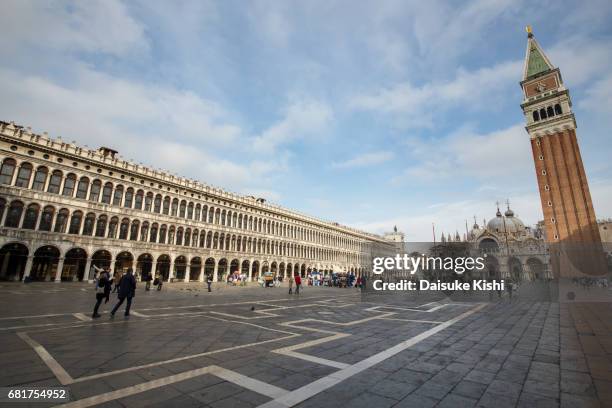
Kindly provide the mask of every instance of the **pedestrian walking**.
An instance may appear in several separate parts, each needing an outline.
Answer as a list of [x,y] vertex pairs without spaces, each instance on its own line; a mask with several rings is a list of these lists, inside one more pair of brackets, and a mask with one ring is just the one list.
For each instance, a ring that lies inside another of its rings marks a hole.
[[119,283],[122,277],[123,276],[121,272],[117,271],[115,271],[115,273],[113,277],[114,285],[114,287],[112,293],[114,293],[118,291],[119,287]]
[[296,288],[295,293],[297,295],[299,295],[299,293],[302,281],[301,282],[301,278],[299,274],[296,274],[295,277],[295,284]]
[[122,277],[119,283],[118,296],[119,301],[111,311],[111,319],[115,314],[116,312],[127,298],[127,302],[124,316],[129,316],[132,299],[135,295],[136,285],[136,280],[133,274],[132,268],[129,268],[126,274],[122,276]]
[[146,272],[148,273],[145,273],[144,279],[146,283],[145,286],[145,291],[149,291],[151,287],[152,275],[150,272]]
[[207,276],[207,286],[208,292],[211,292],[211,286],[213,279],[212,281],[212,277],[209,273]]
[[96,303],[92,314],[92,318],[99,318],[100,314],[98,313],[99,307],[103,299],[106,299],[105,303],[107,303],[109,299],[112,286],[112,281],[109,272],[103,269],[98,277],[96,287]]
[[292,294],[293,284],[294,284],[294,280],[292,276],[289,277],[289,283],[288,281],[289,287],[289,289],[288,294]]

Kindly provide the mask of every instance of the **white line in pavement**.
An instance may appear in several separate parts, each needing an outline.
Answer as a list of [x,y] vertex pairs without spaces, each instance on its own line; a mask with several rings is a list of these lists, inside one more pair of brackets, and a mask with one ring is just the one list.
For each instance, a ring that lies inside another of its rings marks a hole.
[[270,384],[265,383],[255,379],[250,378],[236,372],[216,366],[208,366],[165,377],[101,394],[57,406],[64,408],[84,408],[108,402],[127,397],[190,379],[207,374],[214,375],[226,381],[231,382],[242,387],[271,398],[279,398],[288,393],[288,391]]
[[82,321],[92,321],[92,318],[91,318],[87,316],[82,313],[74,313],[73,316],[78,319]]
[[58,379],[62,385],[66,385],[72,383],[73,379],[55,359],[49,354],[45,348],[25,333],[21,332],[16,334],[22,339],[29,345],[30,345]]
[[401,352],[423,340],[445,329],[485,307],[485,303],[478,306],[460,315],[392,347],[386,350],[376,354],[348,367],[340,370],[304,386],[289,393],[259,406],[261,408],[284,408],[291,407],[300,403],[373,366]]
[[140,317],[151,317],[151,316],[143,314],[133,310],[132,311],[131,309],[130,314]]

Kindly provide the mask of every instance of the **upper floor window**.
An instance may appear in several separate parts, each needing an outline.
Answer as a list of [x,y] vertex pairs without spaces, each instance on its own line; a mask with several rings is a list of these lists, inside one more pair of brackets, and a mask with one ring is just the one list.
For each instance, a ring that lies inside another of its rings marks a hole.
[[138,190],[136,195],[135,198],[135,204],[134,208],[140,210],[142,209],[143,199],[144,194],[143,190]]
[[29,163],[22,163],[18,172],[17,177],[15,184],[17,187],[21,187],[28,188],[32,172],[32,165]]
[[89,185],[89,179],[86,177],[81,177],[78,184],[77,188],[76,197],[82,199],[86,199]]
[[71,173],[69,174],[68,174],[64,182],[64,186],[63,188],[62,195],[71,197],[73,195],[76,183],[76,175]]
[[6,227],[18,228],[23,210],[24,204],[20,201],[14,201],[10,203],[5,222]]
[[111,198],[113,187],[112,183],[108,182],[104,184],[104,187],[102,193],[102,202],[108,204],[112,203],[111,202]]
[[101,181],[99,180],[94,180],[94,182],[92,183],[89,195],[89,200],[94,202],[98,202],[99,201],[101,186]]
[[46,180],[47,180],[48,170],[46,167],[42,166],[38,167],[36,171],[34,176],[34,180],[32,185],[32,189],[39,191],[43,191],[45,186]]
[[11,185],[13,176],[16,166],[16,161],[9,158],[4,160],[0,169],[0,184],[6,184]]
[[61,171],[57,170],[56,170],[52,172],[52,173],[47,190],[47,192],[57,194],[59,194],[60,190],[61,183],[63,175]]
[[133,203],[133,196],[134,192],[133,188],[129,187],[126,191],[124,203],[124,207],[129,208],[131,208]]
[[113,202],[112,204],[116,206],[120,206],[123,196],[123,187],[122,185],[118,185],[115,190],[113,197]]

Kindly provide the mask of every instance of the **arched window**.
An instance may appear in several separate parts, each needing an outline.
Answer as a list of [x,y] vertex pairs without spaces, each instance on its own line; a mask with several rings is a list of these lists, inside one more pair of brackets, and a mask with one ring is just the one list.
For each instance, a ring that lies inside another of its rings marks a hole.
[[200,221],[201,209],[200,203],[195,206],[195,219],[196,221]]
[[143,222],[140,233],[140,241],[145,242],[147,242],[148,235],[149,229],[149,223],[147,222]]
[[174,242],[174,240],[175,230],[173,226],[171,226],[168,231],[168,238],[167,243],[169,244],[173,244]]
[[113,188],[113,187],[112,183],[108,182],[107,181],[104,186],[102,194],[102,203],[110,204],[111,203],[111,199]]
[[138,236],[140,224],[138,220],[134,220],[132,223],[131,229],[130,232],[130,240],[135,241],[139,240],[138,239]]
[[169,214],[170,202],[170,197],[166,196],[163,201],[163,214],[167,215]]
[[205,240],[206,234],[205,236],[205,231],[201,231],[200,234],[199,242],[199,246],[200,248],[204,248],[205,244]]
[[185,218],[186,212],[186,202],[187,201],[183,200],[180,202],[180,206],[179,217],[184,218]]
[[124,239],[124,240],[128,238],[129,226],[129,219],[125,218],[121,221],[121,224],[119,228],[119,239]]
[[178,199],[175,198],[172,202],[171,213],[172,216],[176,216],[178,211]]
[[[104,237],[106,228],[107,221],[107,217],[106,215],[102,215],[100,217],[99,215],[96,225],[95,237]],[[115,227],[116,229],[116,225],[115,223]]]
[[544,108],[541,108],[540,111],[540,117],[542,120],[547,118],[546,111]]
[[143,190],[138,190],[135,197],[135,204],[134,208],[140,210],[142,209],[143,200],[144,198],[144,194]]
[[40,208],[38,204],[30,204],[26,210],[22,227],[24,229],[30,229],[32,230],[36,228],[36,224],[38,219],[39,208]]
[[0,184],[4,184],[11,185],[13,176],[16,166],[16,161],[10,158],[6,158],[2,163],[0,170]]
[[151,210],[153,199],[153,194],[150,192],[146,194],[144,205],[144,210],[150,212]]
[[41,231],[50,231],[52,227],[52,223],[55,210],[53,206],[46,206],[43,210],[39,227],[40,232]]
[[191,236],[191,231],[188,227],[185,232],[184,242],[184,246],[190,246]]
[[65,181],[64,182],[64,186],[62,191],[62,195],[65,196],[71,197],[73,196],[76,184],[76,175],[72,173],[69,173],[66,177]]
[[88,213],[86,217],[85,218],[82,235],[86,236],[90,236],[93,234],[94,230],[95,222],[95,218],[96,218],[94,213]]
[[158,224],[157,223],[153,223],[151,227],[151,229],[149,239],[150,242],[155,243],[157,239],[158,228]]
[[134,191],[132,187],[127,188],[125,195],[124,203],[124,207],[126,208],[132,208],[133,201]]
[[122,185],[118,185],[115,189],[115,191],[113,195],[113,200],[112,204],[115,206],[120,206],[123,196],[123,189],[124,189]]
[[99,180],[94,180],[91,186],[90,192],[89,195],[89,200],[94,202],[98,202],[99,201],[101,186],[101,181]]
[[70,221],[69,229],[68,233],[71,234],[79,234],[80,230],[81,223],[82,217],[82,212],[80,211],[74,211],[72,215]]
[[181,244],[182,246],[183,234],[183,228],[181,227],[177,229],[176,236],[176,242],[175,244],[180,246]]
[[187,209],[187,218],[189,219],[193,219],[193,215],[194,205],[192,202],[190,202]]
[[39,191],[43,191],[44,189],[48,173],[48,169],[43,166],[39,166],[41,167],[38,167],[35,173],[32,189]]
[[214,221],[214,209],[215,208],[211,207],[208,213],[208,223],[211,223],[211,225]]
[[32,172],[33,166],[29,163],[22,163],[20,167],[18,172],[16,181],[15,186],[19,187],[28,188]]
[[162,199],[161,195],[157,194],[155,197],[154,204],[154,210],[152,210],[156,213],[160,213],[161,211],[161,207]]
[[162,224],[160,228],[159,239],[159,243],[163,244],[166,242],[166,238],[167,228],[165,224],[163,226]]
[[89,178],[87,177],[81,177],[80,179],[77,187],[76,198],[82,199],[86,199],[87,198],[87,194],[89,187]]
[[554,111],[552,106],[548,106],[547,109],[547,116],[549,117],[553,117],[554,115]]
[[534,110],[532,114],[533,114],[533,121],[538,121],[540,120],[539,113],[537,110]]
[[14,201],[10,203],[5,222],[6,227],[18,228],[23,210],[24,204],[20,201]]
[[116,238],[117,234],[117,230],[119,222],[118,217],[112,217],[109,223],[108,236],[108,238]]
[[66,230],[66,225],[68,220],[69,212],[67,209],[61,209],[58,213],[55,224],[54,228],[54,232],[59,233],[64,233]]
[[60,190],[61,181],[62,181],[63,174],[62,172],[58,170],[54,170],[52,173],[47,190],[47,192],[57,194],[59,194]]
[[561,115],[562,113],[562,108],[560,104],[555,104],[554,108],[556,116],[557,115]]

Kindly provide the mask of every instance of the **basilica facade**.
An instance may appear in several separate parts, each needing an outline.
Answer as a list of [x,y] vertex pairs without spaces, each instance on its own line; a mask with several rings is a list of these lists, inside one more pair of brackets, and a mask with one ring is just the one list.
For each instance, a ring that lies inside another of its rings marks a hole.
[[392,244],[382,237],[308,216],[266,203],[264,199],[239,195],[121,159],[114,150],[107,148],[93,150],[35,133],[13,123],[0,122],[0,280],[75,281],[92,279],[94,266],[121,273],[132,267],[138,277],[150,274],[166,281],[203,281],[208,274],[216,281],[224,281],[231,273],[239,273],[251,280],[269,271],[282,278],[298,272],[302,277],[315,270],[321,273],[346,272],[358,275],[370,271],[372,252],[394,251]]

